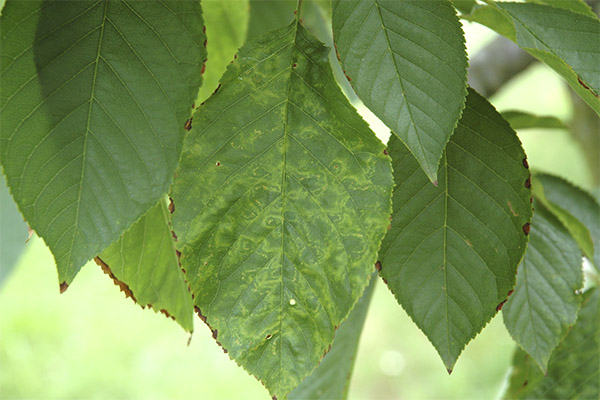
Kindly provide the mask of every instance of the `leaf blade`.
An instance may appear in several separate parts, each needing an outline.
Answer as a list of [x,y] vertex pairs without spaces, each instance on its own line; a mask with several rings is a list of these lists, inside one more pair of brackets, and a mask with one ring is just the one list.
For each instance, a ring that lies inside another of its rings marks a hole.
[[467,60],[462,29],[454,8],[448,1],[425,2],[417,1],[389,1],[381,0],[353,1],[333,0],[333,21],[334,37],[341,62],[359,97],[410,149],[431,181],[435,181],[438,166],[443,150],[459,119],[465,102]]

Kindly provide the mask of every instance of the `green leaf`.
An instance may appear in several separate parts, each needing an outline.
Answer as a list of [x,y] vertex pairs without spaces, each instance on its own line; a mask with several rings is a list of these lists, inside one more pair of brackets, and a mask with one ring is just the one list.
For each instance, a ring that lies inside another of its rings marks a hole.
[[176,254],[171,231],[169,215],[165,201],[161,200],[156,206],[152,208],[114,243],[102,252],[95,260],[102,268],[126,294],[143,307],[147,306],[172,318],[190,333],[193,329],[193,309],[192,298],[187,285]]
[[331,349],[323,359],[317,369],[309,376],[293,391],[289,394],[288,399],[292,400],[297,399],[317,399],[340,400],[346,398],[357,352],[360,338],[377,278],[375,273],[369,285],[349,315],[337,331]]
[[543,375],[532,360],[525,352],[518,348],[515,353],[508,388],[504,395],[504,399],[600,399],[600,365],[598,361],[600,356],[600,306],[600,293],[598,288],[593,288],[585,293],[578,319],[572,330],[551,356],[548,366],[547,376]]
[[517,110],[508,110],[501,113],[502,117],[508,121],[512,128],[516,130],[532,128],[564,129],[568,127],[559,119],[553,116],[540,116]]
[[487,6],[477,8],[468,19],[485,25],[514,41],[517,45],[552,68],[567,81],[571,87],[595,112],[600,114],[600,64],[598,60],[600,56],[600,21],[587,15],[547,5],[529,3],[492,2]]
[[535,206],[535,213],[532,224],[528,249],[518,271],[516,288],[503,310],[504,323],[514,340],[533,358],[540,368],[545,373],[551,353],[562,340],[576,320],[581,298],[575,292],[583,287],[582,261],[577,244],[556,217],[538,202]]
[[389,145],[396,185],[393,197],[394,210],[391,228],[383,242],[379,256],[382,267],[381,274],[399,302],[432,343],[440,355],[447,369],[451,370],[463,348],[497,312],[497,308],[507,297],[508,292],[514,288],[517,267],[527,246],[527,235],[532,213],[530,201],[529,176],[524,153],[516,134],[485,99],[469,88],[465,110],[443,156],[438,173],[439,185],[434,187],[420,170],[416,161],[400,141],[392,137]]
[[581,13],[594,18],[598,18],[592,9],[585,1],[581,0],[525,0],[528,2],[543,4],[565,9],[572,11]]
[[463,32],[455,10],[449,1],[369,0],[333,0],[333,23],[334,37],[342,64],[358,96],[407,146],[432,182],[436,181],[438,167],[443,151],[460,117],[465,102],[467,58]]
[[200,83],[200,68],[204,55],[201,10],[198,2],[148,2],[99,0],[95,1],[8,1],[1,18],[0,39],[2,43],[0,71],[0,157],[11,193],[30,226],[41,236],[54,254],[62,289],[70,283],[82,265],[117,239],[127,228],[156,203],[169,187],[180,155],[185,123]]
[[28,228],[9,193],[4,176],[0,173],[0,237],[1,241],[0,246],[0,287],[3,282],[8,276],[16,264],[25,247],[28,237]]
[[297,0],[279,0],[275,1],[269,0],[250,0],[250,18],[248,27],[247,38],[249,40],[253,39],[265,33],[288,25],[294,17],[294,11],[296,10]]
[[477,5],[478,5],[476,0],[452,0],[452,2],[456,8],[457,9],[463,14],[470,14]]
[[579,245],[585,255],[600,269],[600,206],[594,197],[584,190],[561,178],[553,175],[540,173],[534,176],[534,190],[537,198],[556,215]]
[[233,59],[239,48],[244,44],[249,20],[249,0],[201,0],[207,35],[207,46],[208,58],[203,69],[203,83],[195,104],[199,104],[207,99],[217,87],[220,79],[227,66]]
[[335,82],[328,61],[328,50],[300,25],[295,23],[255,39],[244,46],[223,77],[221,88],[195,113],[193,130],[187,137],[172,196],[176,208],[173,221],[182,255],[181,261],[195,297],[195,303],[220,342],[232,358],[263,382],[272,394],[281,397],[297,386],[317,365],[333,339],[335,327],[343,321],[363,292],[376,259],[376,254],[389,221],[393,180],[389,158],[384,153],[384,146],[350,105]]

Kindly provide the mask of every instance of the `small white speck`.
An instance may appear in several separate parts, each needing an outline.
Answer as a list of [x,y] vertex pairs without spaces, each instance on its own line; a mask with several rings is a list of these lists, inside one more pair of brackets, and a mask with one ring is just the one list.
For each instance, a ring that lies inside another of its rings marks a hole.
[[292,306],[293,306],[297,303],[296,302],[294,299],[290,299],[289,305],[290,304]]

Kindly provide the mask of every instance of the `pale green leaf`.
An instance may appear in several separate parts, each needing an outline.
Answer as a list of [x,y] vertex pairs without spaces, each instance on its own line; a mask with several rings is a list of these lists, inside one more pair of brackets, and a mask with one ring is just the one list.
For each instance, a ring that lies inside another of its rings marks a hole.
[[517,45],[555,70],[590,107],[600,114],[600,51],[600,21],[596,18],[577,12],[542,4],[502,2],[491,3],[487,6],[477,8],[468,19],[485,25],[514,41]]
[[553,116],[545,116],[536,115],[518,110],[508,110],[501,113],[502,117],[508,121],[512,128],[516,130],[534,128],[564,129],[568,127],[559,119]]
[[546,372],[547,364],[551,353],[567,334],[568,330],[576,321],[581,299],[575,292],[583,287],[582,259],[577,244],[556,217],[538,202],[536,202],[528,249],[518,271],[516,289],[503,309],[504,322],[513,339],[533,358],[542,371]]
[[260,37],[244,46],[221,80],[223,86],[195,113],[193,129],[186,138],[181,162],[172,192],[175,208],[173,221],[182,253],[181,261],[195,297],[195,304],[232,358],[263,382],[272,394],[280,398],[297,386],[317,365],[333,339],[335,327],[341,323],[362,294],[376,259],[376,253],[389,221],[392,179],[389,157],[384,154],[384,147],[350,105],[337,86],[328,63],[328,49],[296,22]]
[[11,193],[30,226],[41,236],[54,254],[62,287],[70,283],[82,265],[113,242],[166,192],[172,179],[180,153],[185,125],[200,83],[200,69],[204,56],[201,10],[198,2],[128,1],[99,0],[95,1],[8,1],[1,18],[0,39],[2,43],[0,71],[0,157]]
[[462,29],[454,8],[448,0],[425,1],[405,0],[333,0],[333,22],[334,38],[342,64],[358,96],[371,111],[376,115],[405,143],[432,182],[436,180],[438,167],[443,151],[460,117],[465,102],[467,57]]
[[396,186],[393,197],[394,212],[391,227],[382,245],[380,256],[382,267],[381,274],[399,302],[436,348],[447,368],[451,370],[464,347],[497,312],[497,308],[507,297],[508,292],[514,288],[517,267],[525,251],[532,212],[530,203],[529,174],[525,161],[525,155],[516,134],[485,99],[469,88],[465,111],[443,155],[438,173],[439,187],[431,185],[414,158],[399,140],[391,137],[389,149],[392,158]]
[[244,44],[249,20],[249,0],[202,0],[202,9],[206,27],[208,57],[203,70],[203,82],[196,101],[196,106],[206,100],[218,86],[219,81],[227,66],[233,59],[239,48]]
[[28,228],[9,193],[4,176],[0,173],[0,287],[3,282],[8,276],[17,262],[25,247],[26,242],[28,239]]
[[118,240],[103,251],[96,261],[134,301],[143,307],[147,306],[172,318],[176,321],[186,330],[191,332],[193,328],[193,308],[192,299],[183,272],[180,268],[174,245],[170,224],[169,214],[164,200],[152,208],[138,221],[131,226]]
[[535,174],[534,179],[534,190],[538,199],[556,215],[577,242],[585,255],[600,269],[600,206],[594,197],[587,192],[571,183],[559,177],[548,174]]
[[504,399],[545,399],[594,400],[600,398],[600,328],[600,293],[598,288],[593,288],[585,293],[578,319],[572,330],[551,356],[548,366],[547,376],[543,375],[529,356],[518,347],[515,353],[508,387],[504,395]]
[[377,278],[377,274],[373,275],[369,285],[347,318],[337,331],[331,349],[323,359],[316,370],[309,376],[287,397],[291,400],[309,400],[316,399],[341,400],[347,397],[352,372],[358,349],[358,345]]
[[296,10],[297,0],[250,0],[250,18],[248,27],[247,38],[249,40],[253,39],[265,33],[288,25],[294,17],[294,11]]
[[594,18],[598,18],[591,8],[584,0],[525,0],[528,2],[550,5],[556,7],[563,8],[572,11],[581,13]]

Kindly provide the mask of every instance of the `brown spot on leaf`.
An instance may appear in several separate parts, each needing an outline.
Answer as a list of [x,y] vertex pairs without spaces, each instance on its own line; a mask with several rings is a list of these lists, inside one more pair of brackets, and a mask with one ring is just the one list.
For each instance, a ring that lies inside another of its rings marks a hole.
[[59,288],[60,294],[65,293],[69,286],[64,280],[61,284],[60,282]]
[[438,180],[436,179],[433,183],[434,186],[437,187],[438,187]]
[[206,64],[204,63],[203,62],[201,69],[201,74],[202,76],[205,72],[206,68]]
[[513,291],[512,289],[508,291],[507,295],[508,297],[514,293],[514,289]]
[[345,76],[349,83],[350,82],[353,80],[347,75],[348,74],[344,71],[343,71]]
[[521,161],[523,162],[523,166],[528,169],[529,169],[529,165],[527,159],[525,158]]
[[525,380],[523,383],[523,387],[527,386],[528,384],[528,380]]
[[500,302],[496,308],[496,312],[497,310],[498,312],[502,309],[503,305],[507,302],[507,299],[503,300],[501,303]]
[[205,39],[204,44],[203,42],[204,47],[207,47],[207,39]]
[[507,201],[507,204],[513,216],[519,216],[519,214],[513,209],[511,201]]
[[387,149],[384,149],[383,152],[383,154],[387,156],[388,155],[390,154],[388,153]]
[[167,310],[163,309],[160,309],[160,313],[164,314],[167,317],[173,320],[175,320],[175,318],[168,313]]
[[206,26],[203,26],[203,33],[206,33]]
[[220,88],[221,87],[221,83],[219,83],[219,84],[215,90],[214,90],[213,94],[216,94]]
[[99,257],[95,257],[94,260],[101,268],[105,274],[107,274],[120,289],[124,293],[126,297],[130,297],[133,301],[137,303],[137,301],[133,293],[127,284],[123,282],[116,278],[116,277],[112,272],[109,266]]
[[531,187],[531,175],[530,175],[527,180],[526,180],[524,184],[525,188],[530,189]]
[[386,279],[384,278],[382,278],[382,281],[385,282],[383,283],[387,285],[388,283]]
[[174,231],[171,231],[173,239],[175,240],[173,241],[178,241],[178,238]]
[[28,243],[30,240],[34,232],[34,231],[29,225],[28,228],[28,237],[25,242],[26,243]]
[[377,272],[380,272],[382,268],[381,262],[379,261],[378,260],[375,264],[375,268]]
[[272,335],[270,334],[268,334],[265,338],[265,340],[267,340],[271,339]]
[[190,131],[192,128],[192,123],[193,117],[191,117],[185,122],[184,127],[184,128],[186,131]]
[[169,202],[168,209],[171,214],[173,214],[175,210],[175,208],[172,198],[169,197]]
[[466,244],[470,247],[473,247],[472,243],[467,239],[465,239]]
[[448,374],[451,375],[451,374],[453,370],[451,369],[447,369]]
[[530,231],[530,225],[531,224],[528,223],[524,224],[522,228],[525,235],[528,235]]
[[222,165],[221,164],[218,160],[216,163],[217,168],[218,167]]
[[297,67],[297,63],[293,63],[292,66],[292,68],[296,68]]
[[176,252],[176,256],[179,258],[181,258],[181,252],[179,250],[175,250]]

